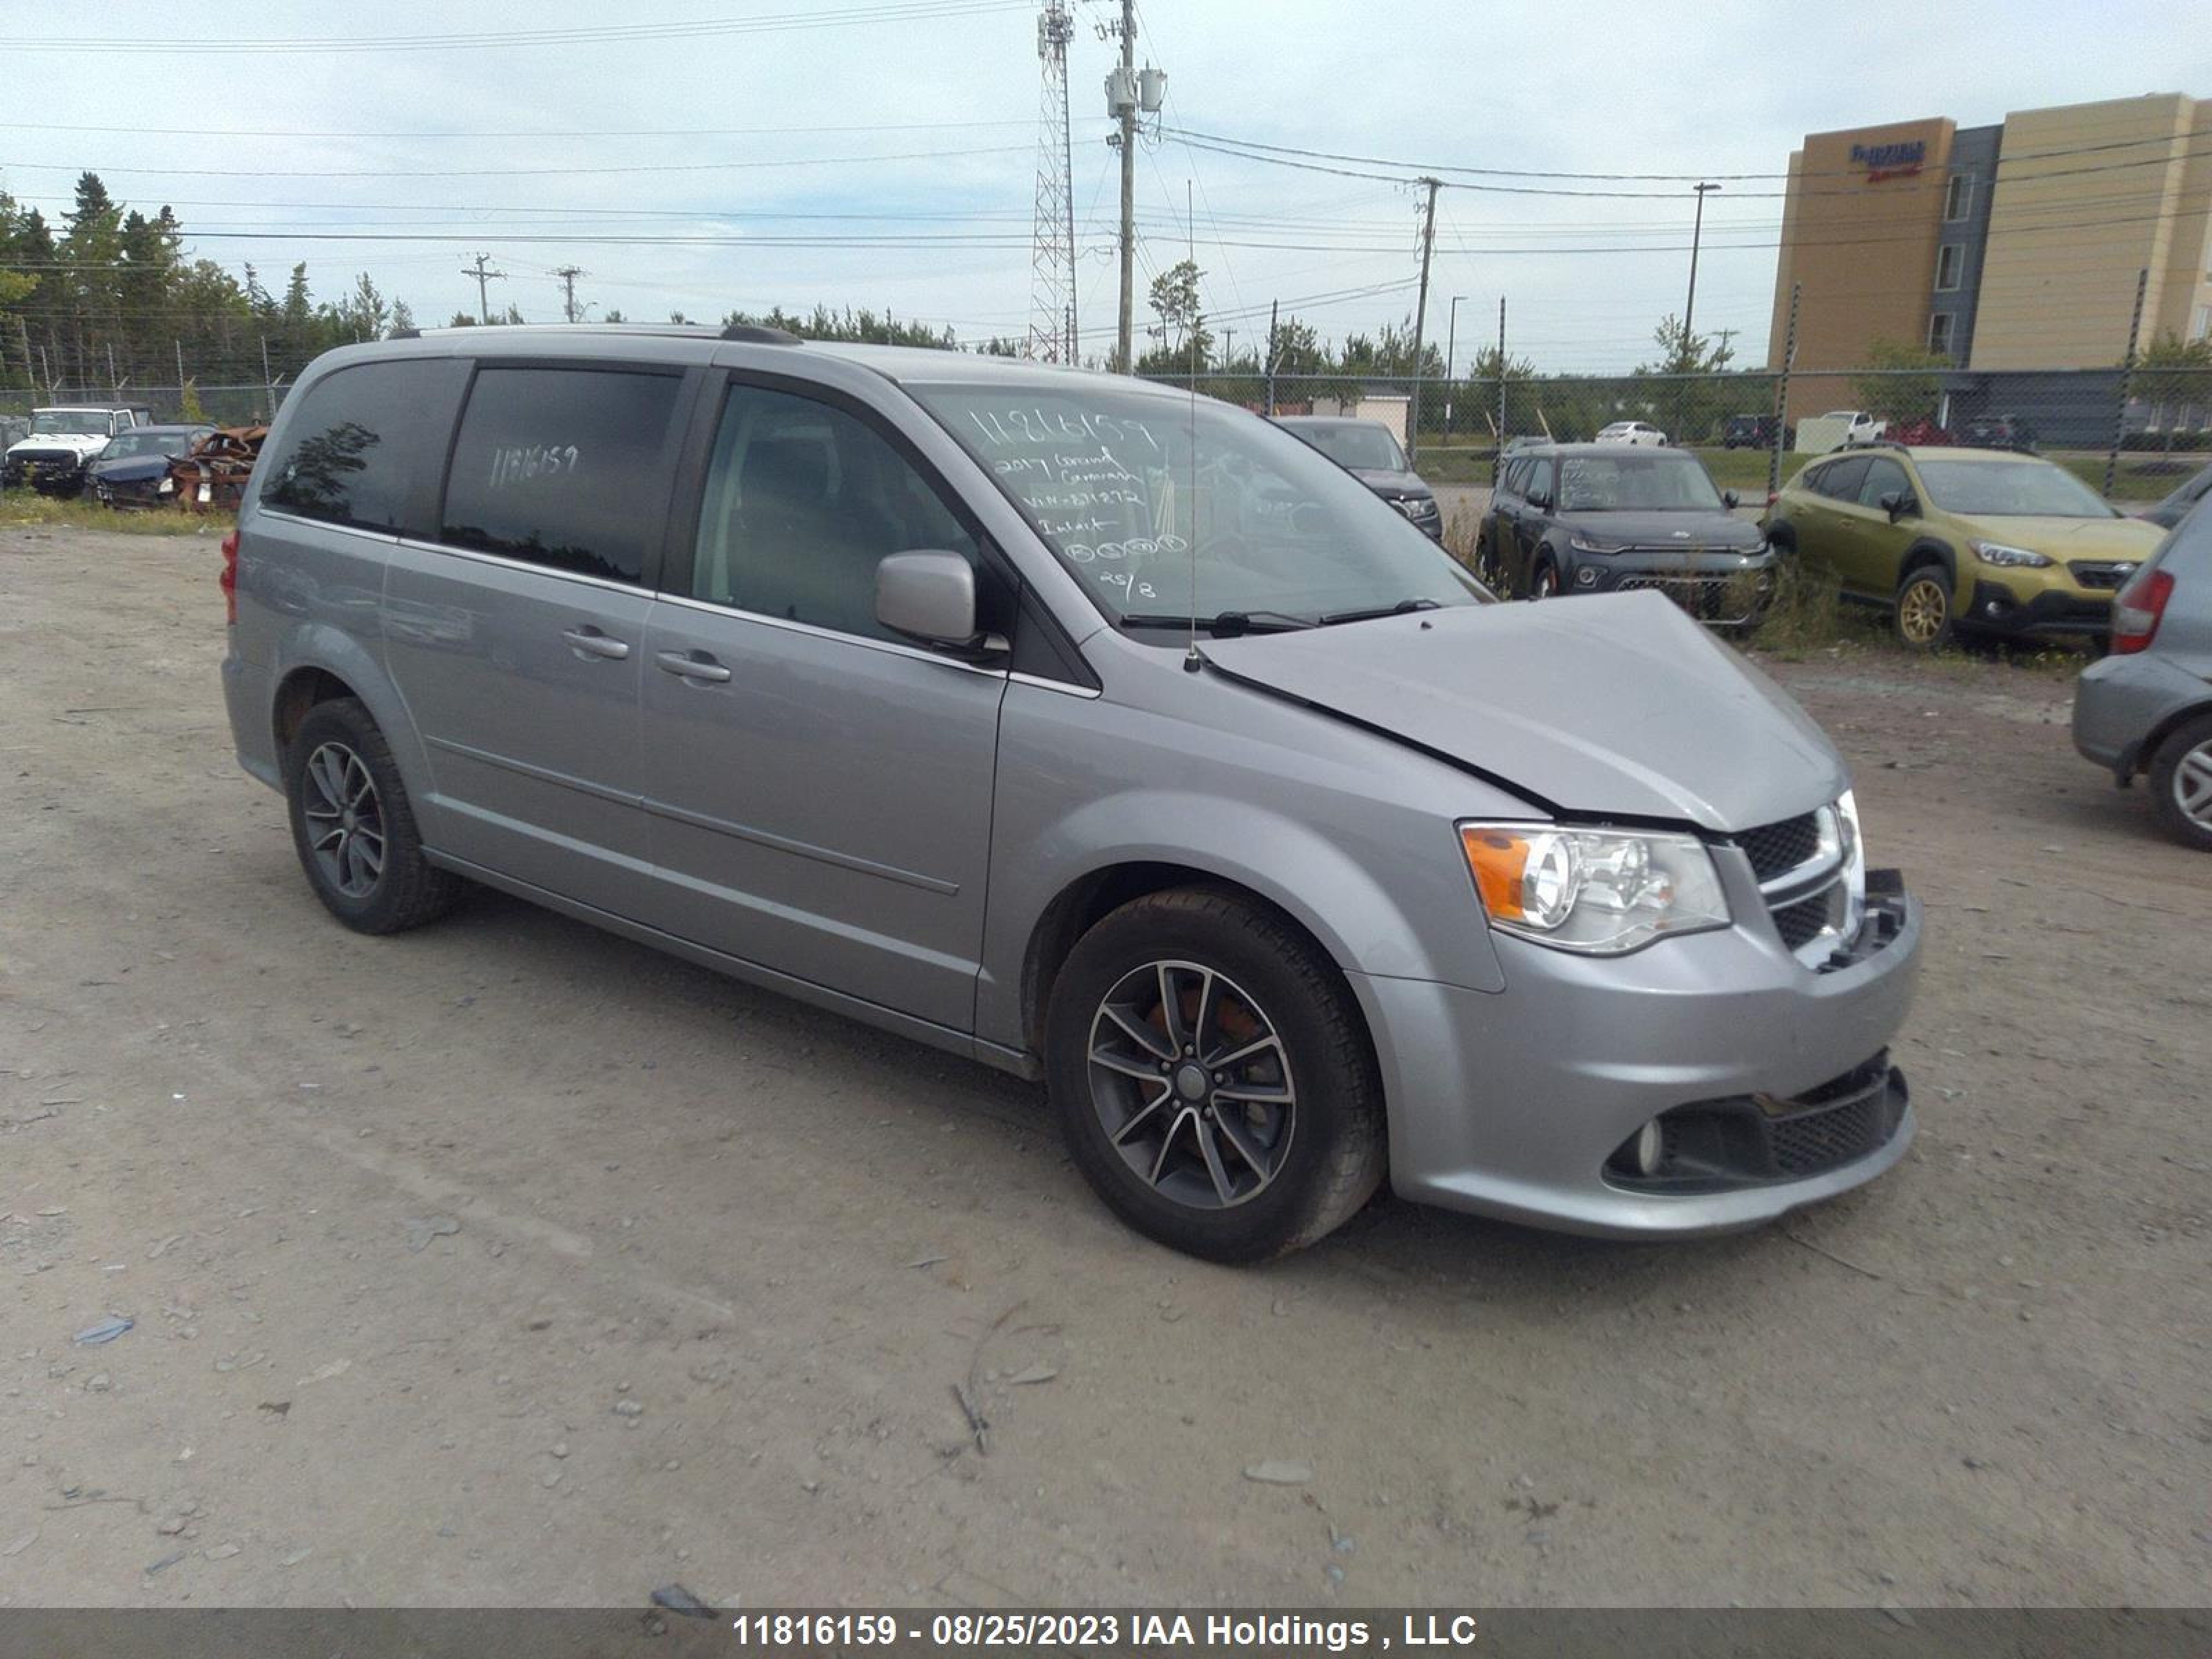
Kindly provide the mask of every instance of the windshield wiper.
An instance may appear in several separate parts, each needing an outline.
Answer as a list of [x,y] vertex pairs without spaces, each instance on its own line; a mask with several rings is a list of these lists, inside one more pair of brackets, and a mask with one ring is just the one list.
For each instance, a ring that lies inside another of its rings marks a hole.
[[1441,608],[1438,601],[1426,598],[1413,598],[1401,600],[1390,605],[1327,614],[1318,617],[1319,624],[1324,626],[1367,620],[1397,615],[1403,615]]
[[1289,631],[1310,629],[1317,624],[1310,618],[1271,611],[1228,611],[1194,619],[1188,615],[1127,614],[1118,619],[1122,628],[1197,629],[1216,637],[1232,637],[1246,634]]

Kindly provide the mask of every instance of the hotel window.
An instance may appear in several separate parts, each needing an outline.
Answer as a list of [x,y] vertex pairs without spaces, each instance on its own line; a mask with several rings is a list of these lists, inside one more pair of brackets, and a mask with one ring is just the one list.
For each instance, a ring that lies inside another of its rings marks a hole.
[[1972,177],[1969,174],[1958,173],[1951,176],[1948,181],[1944,215],[1945,222],[1961,222],[1966,217],[1972,194]]
[[1940,246],[1935,289],[1939,292],[1956,291],[1960,285],[1963,260],[1962,245],[1947,244]]
[[1931,352],[1948,356],[1952,350],[1954,316],[1948,313],[1936,313],[1930,318],[1928,336],[1928,348]]

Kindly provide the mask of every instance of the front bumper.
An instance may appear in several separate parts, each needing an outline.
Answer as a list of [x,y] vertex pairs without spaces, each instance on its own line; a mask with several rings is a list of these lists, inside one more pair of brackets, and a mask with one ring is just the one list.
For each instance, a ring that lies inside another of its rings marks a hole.
[[83,488],[88,462],[63,457],[42,457],[29,459],[10,455],[0,467],[0,486],[9,488],[32,488],[41,493],[59,495],[75,495]]
[[2113,772],[2116,781],[2124,786],[2145,763],[2144,748],[2148,737],[2185,710],[2212,703],[2212,684],[2154,651],[2101,659],[2086,668],[2077,680],[2072,714],[2072,735],[2075,748],[2085,758]]
[[2094,593],[2066,588],[2046,588],[2024,599],[2001,581],[1977,578],[1970,600],[1956,617],[1960,625],[1978,630],[2018,636],[2094,636],[2109,633],[2112,598],[2109,593]]
[[[1869,899],[1869,924],[1835,966],[1816,973],[1790,954],[1760,918],[1723,930],[1669,939],[1620,958],[1583,958],[1498,935],[1506,988],[1491,994],[1426,981],[1352,976],[1375,1033],[1389,1100],[1393,1187],[1408,1199],[1563,1231],[1626,1238],[1698,1236],[1753,1226],[1869,1181],[1901,1158],[1917,1127],[1886,1050],[1905,1019],[1917,976],[1922,922],[1919,903],[1901,893]],[[1649,1120],[1680,1111],[1676,1121],[1753,1109],[1843,1155],[1709,1164],[1701,1179],[1638,1184],[1607,1166]],[[1841,1120],[1815,1121],[1825,1105],[1879,1115],[1873,1132],[1857,1121],[1852,1140],[1838,1138]]]
[[1776,589],[1778,560],[1771,548],[1750,556],[1734,552],[1678,552],[1637,548],[1614,554],[1585,553],[1570,550],[1570,566],[1561,577],[1565,594],[1589,594],[1650,588],[1661,592],[1696,620],[1721,627],[1754,624],[1771,604]]

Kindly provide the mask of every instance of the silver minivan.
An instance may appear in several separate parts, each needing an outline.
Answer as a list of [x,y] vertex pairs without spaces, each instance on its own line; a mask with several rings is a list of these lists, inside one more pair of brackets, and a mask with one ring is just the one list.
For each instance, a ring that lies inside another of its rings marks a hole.
[[1904,1154],[1914,1122],[1888,1049],[1913,988],[1922,914],[1893,872],[1869,869],[1844,764],[1790,699],[1655,592],[1558,607],[1500,605],[1408,520],[1298,440],[1243,410],[1135,381],[957,353],[805,344],[766,330],[520,328],[436,331],[327,354],[286,400],[225,559],[232,627],[222,674],[240,763],[286,796],[299,858],[315,895],[346,926],[382,934],[432,921],[476,881],[723,971],[1045,1083],[1077,1165],[1139,1231],[1218,1261],[1263,1259],[1321,1237],[1377,1191],[1544,1225],[1620,1237],[1690,1236],[1756,1224],[1871,1179]]

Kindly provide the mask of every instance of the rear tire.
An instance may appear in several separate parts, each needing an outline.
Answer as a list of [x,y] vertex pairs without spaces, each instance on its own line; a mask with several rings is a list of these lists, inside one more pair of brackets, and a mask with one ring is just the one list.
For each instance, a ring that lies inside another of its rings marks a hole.
[[2212,714],[2198,715],[2171,732],[2155,752],[2148,769],[2154,799],[2160,823],[2177,841],[2201,851],[2212,851]]
[[1181,1252],[1215,1261],[1245,1264],[1281,1255],[1319,1239],[1360,1209],[1382,1181],[1387,1158],[1382,1083],[1357,1006],[1334,965],[1290,922],[1262,905],[1222,891],[1184,888],[1139,897],[1102,919],[1074,947],[1054,984],[1047,1023],[1048,1075],[1052,1102],[1074,1162],[1105,1203],[1135,1231]]
[[357,932],[379,935],[413,928],[439,918],[453,907],[464,886],[459,878],[428,863],[408,795],[385,737],[363,704],[355,698],[325,701],[311,708],[285,750],[284,775],[289,820],[301,865],[316,896],[339,921]]

